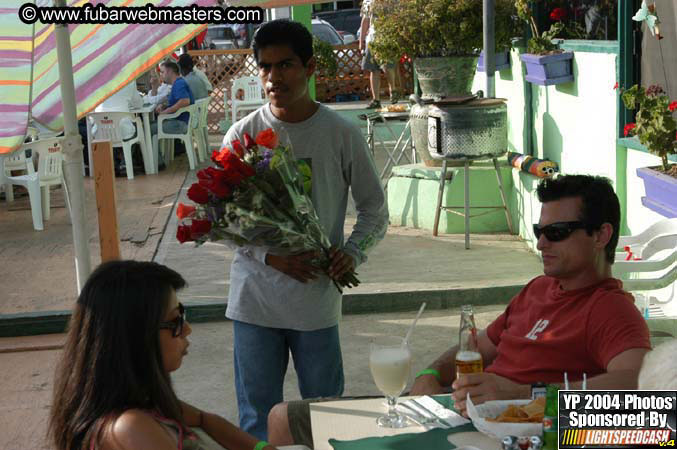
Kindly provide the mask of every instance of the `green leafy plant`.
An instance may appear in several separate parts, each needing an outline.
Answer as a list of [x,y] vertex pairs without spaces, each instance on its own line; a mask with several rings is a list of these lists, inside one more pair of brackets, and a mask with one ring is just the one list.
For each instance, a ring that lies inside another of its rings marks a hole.
[[[374,15],[375,39],[370,45],[379,61],[396,61],[405,54],[411,57],[458,56],[477,55],[483,46],[483,17],[482,0],[373,0],[372,9]],[[514,0],[496,0],[495,28],[496,50],[501,51],[511,48],[511,38],[519,34],[517,22],[515,16]]]
[[542,55],[563,52],[551,41],[564,30],[565,26],[563,22],[556,22],[552,24],[549,30],[540,33],[536,22],[533,17],[532,11],[529,0],[515,0],[515,4],[518,17],[527,22],[531,30],[532,36],[527,43],[527,52],[533,54]]
[[652,85],[646,88],[635,85],[622,93],[621,97],[626,108],[632,110],[637,109],[636,122],[626,125],[624,131],[626,136],[631,135],[636,135],[641,143],[646,146],[649,151],[661,158],[663,170],[677,177],[677,167],[672,168],[667,157],[671,154],[677,154],[677,124],[672,113],[677,110],[677,101],[671,102],[660,85]]
[[323,75],[331,78],[336,76],[338,69],[338,64],[334,53],[334,49],[332,45],[326,42],[316,38],[313,38],[313,54],[316,60],[317,68]]

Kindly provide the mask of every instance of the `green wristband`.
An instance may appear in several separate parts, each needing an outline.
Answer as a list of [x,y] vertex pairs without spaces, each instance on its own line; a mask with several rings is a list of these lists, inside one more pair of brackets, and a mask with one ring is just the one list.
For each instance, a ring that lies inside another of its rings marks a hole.
[[435,369],[426,369],[419,371],[415,376],[415,378],[417,378],[424,375],[432,375],[436,377],[439,382],[441,379],[441,375],[439,371]]
[[269,443],[265,441],[259,441],[256,445],[253,450],[263,450],[267,445],[268,447]]

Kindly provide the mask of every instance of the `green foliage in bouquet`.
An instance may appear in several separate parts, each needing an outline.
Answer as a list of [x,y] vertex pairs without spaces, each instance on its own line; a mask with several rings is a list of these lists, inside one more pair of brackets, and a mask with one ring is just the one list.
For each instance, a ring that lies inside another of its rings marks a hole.
[[673,112],[677,111],[677,101],[671,102],[669,97],[664,92],[661,86],[653,85],[646,88],[635,85],[622,93],[621,97],[626,107],[630,110],[638,109],[635,123],[626,125],[625,130],[625,135],[636,135],[641,143],[646,146],[649,151],[661,158],[664,171],[670,173],[670,165],[668,157],[671,154],[677,154],[677,123],[673,116]]
[[[412,57],[459,56],[477,55],[483,46],[483,0],[375,0],[372,4],[374,17],[375,39],[370,45],[379,61],[397,61],[404,54]],[[511,48],[511,38],[519,34],[513,0],[496,0],[495,25],[496,47],[497,51],[503,51]]]
[[334,49],[332,45],[326,42],[316,38],[313,38],[313,54],[316,60],[317,66],[317,70],[323,75],[331,78],[336,76],[338,69],[338,64],[334,53]]

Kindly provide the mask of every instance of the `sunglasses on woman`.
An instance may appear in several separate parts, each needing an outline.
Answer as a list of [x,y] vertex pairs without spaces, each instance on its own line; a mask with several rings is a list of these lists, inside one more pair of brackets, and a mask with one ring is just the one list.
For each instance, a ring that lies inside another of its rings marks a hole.
[[160,323],[159,326],[160,329],[168,329],[172,331],[172,337],[178,337],[182,335],[185,318],[185,310],[183,305],[180,302],[178,305],[179,314],[180,315],[170,321]]
[[582,229],[586,229],[587,225],[583,222],[579,221],[571,221],[569,222],[558,222],[543,226],[534,223],[533,228],[534,234],[538,240],[542,234],[545,235],[546,239],[551,242],[558,242],[567,239],[575,230]]

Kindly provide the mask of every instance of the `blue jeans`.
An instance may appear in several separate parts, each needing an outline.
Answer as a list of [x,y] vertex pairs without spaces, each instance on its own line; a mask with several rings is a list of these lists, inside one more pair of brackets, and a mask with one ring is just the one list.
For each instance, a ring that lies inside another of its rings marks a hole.
[[233,320],[234,332],[234,361],[235,383],[237,394],[240,428],[262,440],[267,440],[267,415],[274,405],[283,401],[283,383],[289,360],[289,352],[292,355],[302,398],[325,397],[335,397],[343,394],[344,380],[338,326],[312,331],[300,331],[264,327]]

